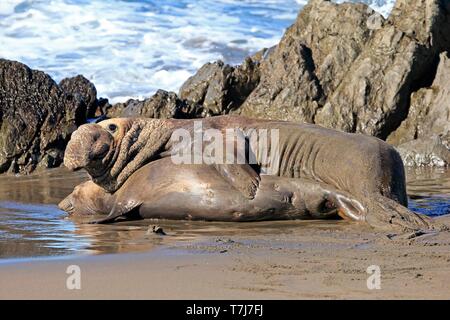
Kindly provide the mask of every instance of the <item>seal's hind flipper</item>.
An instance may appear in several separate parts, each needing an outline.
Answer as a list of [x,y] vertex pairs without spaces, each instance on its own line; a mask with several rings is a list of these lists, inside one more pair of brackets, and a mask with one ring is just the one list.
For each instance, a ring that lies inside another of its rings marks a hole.
[[337,208],[337,212],[339,216],[345,220],[363,221],[365,220],[366,210],[360,202],[348,195],[346,195],[342,192],[330,192],[327,196],[327,200],[331,201],[332,204]]
[[429,217],[410,211],[409,209],[391,199],[380,195],[371,201],[367,211],[366,220],[368,224],[375,228],[389,230],[398,230],[402,232],[408,232],[420,230],[429,231],[435,230],[436,231],[445,231],[449,229],[445,226],[440,224]]
[[131,200],[124,202],[118,201],[117,200],[108,216],[102,219],[89,222],[89,224],[106,224],[115,222],[117,218],[124,216],[129,213],[138,208],[139,208],[142,203],[136,201]]

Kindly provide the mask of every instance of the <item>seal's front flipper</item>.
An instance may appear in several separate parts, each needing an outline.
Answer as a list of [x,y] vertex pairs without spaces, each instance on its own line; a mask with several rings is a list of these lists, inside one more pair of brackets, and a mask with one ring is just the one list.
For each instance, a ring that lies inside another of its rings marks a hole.
[[233,135],[227,136],[227,143],[225,156],[222,163],[214,163],[213,165],[221,176],[233,187],[237,190],[242,193],[243,196],[249,199],[254,199],[261,180],[259,173],[250,165],[250,158],[255,158],[257,157],[253,154],[254,150],[250,150],[250,144],[244,133],[240,130],[234,130]]
[[88,223],[90,224],[106,224],[115,222],[117,218],[122,217],[126,215],[139,208],[142,203],[137,201],[129,200],[130,201],[121,202],[123,201],[118,201],[114,204],[113,208],[107,217],[103,218],[105,219],[95,220]]
[[246,198],[253,199],[259,186],[260,180],[260,176],[250,165],[246,164],[215,164],[214,166],[222,177],[228,181],[230,185],[242,193]]

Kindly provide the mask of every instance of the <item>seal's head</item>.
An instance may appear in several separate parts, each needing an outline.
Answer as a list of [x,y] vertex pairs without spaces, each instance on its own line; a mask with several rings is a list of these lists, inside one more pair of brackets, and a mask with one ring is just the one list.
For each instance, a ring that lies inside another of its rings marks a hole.
[[113,204],[112,195],[91,181],[87,181],[75,187],[72,193],[62,200],[58,205],[60,209],[72,215],[82,215],[105,214],[109,213]]
[[84,168],[91,176],[95,180],[100,180],[105,179],[108,175],[110,170],[117,158],[121,141],[131,126],[132,122],[130,119],[111,119],[95,124],[86,124],[79,127],[72,135],[71,139],[68,144],[65,152],[64,161],[65,166],[70,170],[76,170]]
[[65,166],[71,170],[85,169],[89,174],[94,182],[109,192],[114,192],[122,185],[131,174],[156,156],[158,152],[170,137],[170,131],[162,119],[117,118],[103,121],[97,124],[86,124],[81,126],[73,133],[65,151],[64,162]]

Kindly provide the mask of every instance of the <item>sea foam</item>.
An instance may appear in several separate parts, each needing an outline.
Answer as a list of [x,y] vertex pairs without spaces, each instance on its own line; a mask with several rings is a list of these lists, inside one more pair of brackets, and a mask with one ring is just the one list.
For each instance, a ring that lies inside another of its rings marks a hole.
[[[171,0],[167,1],[147,0],[143,1],[131,0],[52,0],[0,0],[0,57],[20,61],[33,68],[48,72],[57,82],[65,77],[83,74],[96,85],[99,96],[106,97],[114,102],[123,101],[129,98],[142,98],[150,96],[159,88],[176,91],[184,81],[205,63],[219,59],[231,64],[240,63],[244,57],[266,47],[271,47],[279,41],[286,27],[293,23],[299,10],[307,1],[297,0]],[[380,1],[372,0],[372,6],[376,1],[375,9],[383,8]]]

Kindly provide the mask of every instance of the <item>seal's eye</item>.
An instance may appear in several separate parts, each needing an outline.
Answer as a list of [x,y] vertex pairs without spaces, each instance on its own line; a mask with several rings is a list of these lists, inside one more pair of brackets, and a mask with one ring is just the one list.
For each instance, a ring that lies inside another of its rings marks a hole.
[[325,213],[330,213],[337,210],[338,209],[335,203],[329,200],[325,200],[325,201],[321,203],[319,210],[320,212]]
[[335,209],[336,207],[335,203],[334,203],[330,201],[326,201],[324,205],[325,208],[328,209]]
[[109,124],[108,127],[107,127],[110,132],[113,133],[117,130],[117,125],[113,124]]

